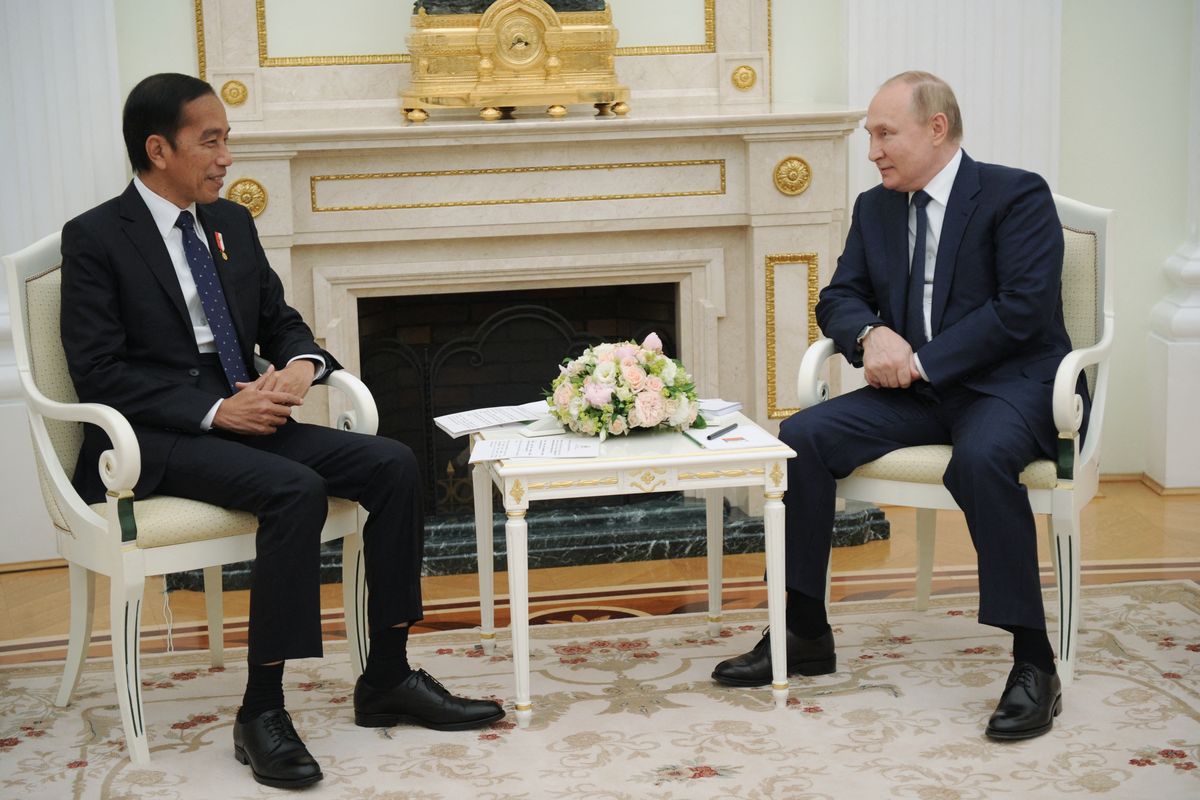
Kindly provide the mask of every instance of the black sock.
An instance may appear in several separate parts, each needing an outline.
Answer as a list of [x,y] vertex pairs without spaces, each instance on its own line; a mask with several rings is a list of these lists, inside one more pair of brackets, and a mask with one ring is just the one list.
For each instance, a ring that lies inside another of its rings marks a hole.
[[1013,648],[1014,662],[1029,662],[1044,672],[1051,674],[1055,674],[1054,654],[1046,630],[1029,628],[1017,626],[998,626],[1014,635]]
[[267,711],[284,708],[284,698],[282,683],[284,664],[280,663],[271,665],[248,665],[248,680],[242,704],[236,717],[239,722],[247,722]]
[[409,628],[405,627],[389,627],[370,635],[370,645],[367,662],[363,675],[364,681],[371,686],[380,689],[390,689],[408,677],[413,672],[407,660],[407,644]]
[[804,639],[816,639],[830,630],[824,600],[813,598],[789,588],[786,594],[786,626],[793,634]]

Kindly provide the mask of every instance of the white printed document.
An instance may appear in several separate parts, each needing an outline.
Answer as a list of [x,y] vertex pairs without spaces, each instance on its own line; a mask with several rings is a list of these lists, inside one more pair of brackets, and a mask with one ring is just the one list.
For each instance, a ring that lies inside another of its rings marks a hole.
[[735,401],[728,401],[721,399],[715,398],[713,399],[698,399],[698,405],[699,409],[706,417],[720,417],[742,410],[742,403]]
[[549,413],[544,399],[514,406],[505,406],[477,409],[434,417],[435,424],[454,439],[468,433],[507,424],[531,421]]
[[600,456],[600,442],[597,437],[585,438],[573,437],[556,437],[501,439],[489,439],[475,442],[471,450],[470,463],[484,461],[505,460],[517,458],[529,459],[584,458]]

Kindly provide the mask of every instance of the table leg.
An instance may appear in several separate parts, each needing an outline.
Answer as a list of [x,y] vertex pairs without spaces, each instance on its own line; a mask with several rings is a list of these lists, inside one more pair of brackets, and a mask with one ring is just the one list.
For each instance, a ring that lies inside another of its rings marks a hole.
[[510,626],[512,637],[513,658],[516,693],[515,706],[518,725],[522,728],[528,727],[532,714],[532,706],[530,694],[528,574],[527,543],[528,528],[524,510],[509,510],[505,527],[509,584]]
[[788,682],[786,666],[785,606],[784,511],[781,493],[766,492],[765,496],[764,519],[767,577],[768,619],[772,634],[770,638],[772,671],[772,691],[776,707],[785,708],[788,695]]
[[723,543],[723,505],[724,495],[722,489],[710,489],[705,491],[707,533],[708,601],[708,624],[710,636],[719,636],[722,626]]
[[477,547],[477,565],[478,571],[481,621],[480,628],[481,645],[486,654],[493,654],[495,647],[494,592],[492,507],[492,480],[486,465],[479,462],[472,470]]

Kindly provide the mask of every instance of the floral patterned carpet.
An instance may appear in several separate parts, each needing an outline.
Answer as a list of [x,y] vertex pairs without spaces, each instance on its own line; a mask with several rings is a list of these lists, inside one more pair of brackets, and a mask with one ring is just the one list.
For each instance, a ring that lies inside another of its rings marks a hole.
[[[510,718],[485,730],[441,734],[412,727],[365,730],[353,726],[349,670],[342,645],[329,645],[325,659],[290,663],[285,678],[289,709],[325,774],[324,781],[299,796],[368,800],[546,798],[693,800],[697,798],[915,798],[922,800],[1085,797],[1154,798],[1200,797],[1200,587],[1191,581],[1085,587],[1080,671],[1051,734],[1026,742],[994,743],[981,735],[1009,668],[1008,636],[976,624],[974,596],[939,597],[923,615],[903,601],[838,603],[833,610],[840,671],[830,676],[794,679],[788,708],[774,710],[768,691],[717,687],[708,676],[717,661],[754,645],[765,615],[760,610],[730,613],[720,637],[709,637],[702,616],[684,615],[536,626],[532,631],[534,718],[528,730],[517,729]],[[144,657],[142,668],[153,764],[137,769],[125,759],[112,678],[105,661],[90,662],[71,708],[53,708],[59,673],[52,665],[0,668],[0,796],[9,798],[258,798],[290,794],[258,785],[232,757],[231,726],[245,678],[240,652],[229,653],[227,670],[207,669],[203,652]],[[482,655],[471,632],[414,635],[411,658],[460,693],[511,700],[511,662],[502,636],[495,656]]]

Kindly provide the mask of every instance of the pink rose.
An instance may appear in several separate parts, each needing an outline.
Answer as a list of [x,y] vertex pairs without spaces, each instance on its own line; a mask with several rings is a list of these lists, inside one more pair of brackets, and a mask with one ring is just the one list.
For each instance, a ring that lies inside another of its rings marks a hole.
[[662,348],[662,342],[659,336],[656,333],[652,332],[642,341],[642,347],[653,352],[661,352]]
[[614,435],[621,435],[626,433],[628,429],[628,426],[625,418],[620,416],[614,416],[608,426],[609,432]]
[[620,365],[623,367],[634,366],[638,366],[639,363],[636,357],[636,350],[633,353],[620,359]]
[[555,404],[559,409],[564,411],[568,408],[572,395],[571,384],[564,380],[557,388],[554,393],[553,398]]
[[619,361],[623,363],[626,358],[633,358],[636,354],[637,348],[631,344],[625,344],[617,347],[613,352],[615,358]]
[[635,398],[635,406],[640,427],[652,428],[662,422],[666,417],[664,401],[661,394],[644,391],[638,393]]
[[583,394],[588,404],[594,407],[600,407],[610,402],[612,394],[612,387],[599,383],[589,381],[585,383]]
[[646,391],[657,393],[661,393],[665,385],[660,377],[651,375],[645,379],[643,386]]
[[622,366],[621,373],[629,387],[635,391],[641,390],[643,383],[647,377],[645,371],[639,366],[633,364],[628,366]]

